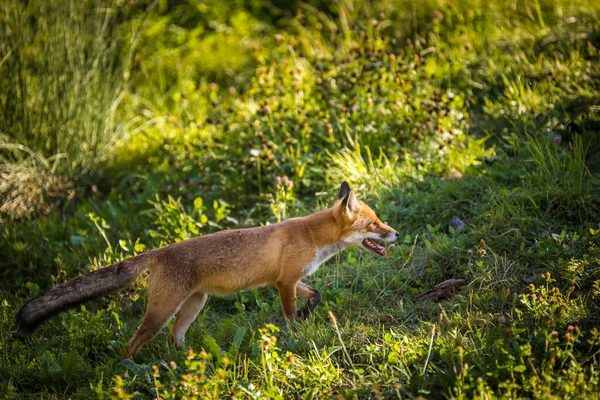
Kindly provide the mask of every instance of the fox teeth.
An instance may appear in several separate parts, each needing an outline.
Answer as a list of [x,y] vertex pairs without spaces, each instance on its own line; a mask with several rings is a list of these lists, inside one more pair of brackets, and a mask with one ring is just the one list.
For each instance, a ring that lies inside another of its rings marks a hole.
[[367,248],[371,249],[376,252],[380,255],[386,255],[386,249],[382,246],[381,246],[373,240],[368,238],[363,241],[363,243]]

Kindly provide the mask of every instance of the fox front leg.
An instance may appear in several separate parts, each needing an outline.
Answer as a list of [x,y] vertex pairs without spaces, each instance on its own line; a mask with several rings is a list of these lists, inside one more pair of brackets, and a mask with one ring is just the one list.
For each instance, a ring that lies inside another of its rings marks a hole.
[[291,283],[278,282],[277,285],[283,308],[284,314],[288,321],[292,322],[296,314],[296,283],[289,284]]
[[303,298],[307,299],[305,306],[297,311],[296,314],[297,317],[302,319],[306,318],[310,314],[320,301],[321,298],[320,291],[309,286],[302,282],[298,282],[296,289],[297,295]]

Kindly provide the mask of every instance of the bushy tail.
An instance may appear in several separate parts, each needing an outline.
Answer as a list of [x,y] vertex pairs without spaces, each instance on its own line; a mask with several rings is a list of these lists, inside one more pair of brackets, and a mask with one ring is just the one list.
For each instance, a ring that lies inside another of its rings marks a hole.
[[16,325],[19,335],[23,336],[32,332],[45,320],[63,311],[81,304],[94,298],[102,296],[122,288],[132,283],[142,271],[146,269],[147,260],[149,253],[127,259],[117,264],[88,273],[61,284],[32,299],[21,308],[16,317]]

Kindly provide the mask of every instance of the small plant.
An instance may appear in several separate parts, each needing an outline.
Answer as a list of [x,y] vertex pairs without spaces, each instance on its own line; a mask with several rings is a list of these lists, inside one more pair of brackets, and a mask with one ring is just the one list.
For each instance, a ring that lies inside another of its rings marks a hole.
[[296,199],[293,188],[294,188],[294,182],[286,176],[282,177],[276,176],[274,184],[275,192],[274,196],[271,196],[271,210],[276,219],[277,223],[283,221],[287,218],[288,208],[295,207]]
[[218,223],[227,218],[229,212],[227,202],[214,200],[213,204],[214,220],[211,220],[207,214],[202,197],[196,197],[193,202],[193,207],[184,207],[181,197],[175,199],[169,195],[166,200],[161,200],[157,197],[156,201],[150,202],[154,207],[153,213],[156,217],[155,223],[156,229],[149,232],[150,236],[160,240],[161,245],[168,244],[174,240],[177,241],[185,240],[199,235],[201,231],[206,228],[223,228]]

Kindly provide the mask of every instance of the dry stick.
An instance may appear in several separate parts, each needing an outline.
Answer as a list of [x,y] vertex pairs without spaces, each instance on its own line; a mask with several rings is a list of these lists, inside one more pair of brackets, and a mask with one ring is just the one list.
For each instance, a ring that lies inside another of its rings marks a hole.
[[428,364],[432,350],[435,333],[435,324],[433,324],[431,329],[430,331],[430,335],[431,335],[428,353],[423,370],[422,375],[426,375],[425,374]]
[[528,357],[528,360],[531,367],[539,383],[542,383],[542,381],[539,375],[538,374],[536,369],[530,357]]

